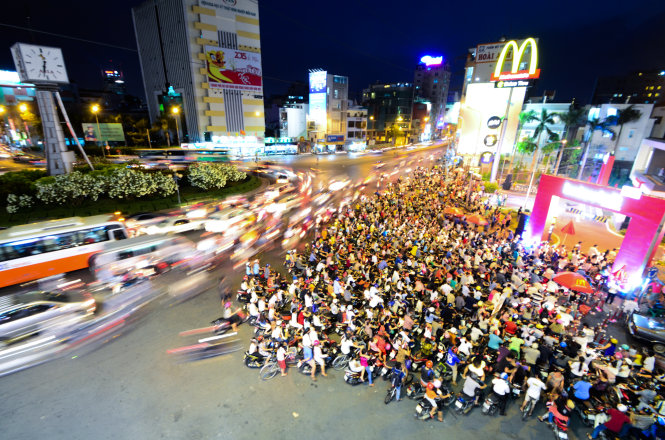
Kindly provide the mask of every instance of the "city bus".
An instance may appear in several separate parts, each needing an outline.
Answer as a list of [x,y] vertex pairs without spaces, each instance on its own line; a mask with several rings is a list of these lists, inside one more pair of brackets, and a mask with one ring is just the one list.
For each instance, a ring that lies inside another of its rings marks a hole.
[[91,256],[103,249],[104,243],[128,238],[124,224],[108,215],[85,217],[75,217],[16,226],[0,231],[0,288],[89,267]]
[[168,148],[166,149],[140,149],[136,150],[139,159],[149,164],[183,164],[201,162],[228,162],[229,158],[228,151],[212,149],[212,150],[195,149],[195,150],[176,148]]

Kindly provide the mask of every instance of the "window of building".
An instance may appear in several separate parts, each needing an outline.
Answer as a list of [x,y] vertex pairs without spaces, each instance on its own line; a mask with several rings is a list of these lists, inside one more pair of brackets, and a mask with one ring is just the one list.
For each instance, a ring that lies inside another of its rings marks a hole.
[[438,83],[438,79],[434,79],[433,81],[435,84]]

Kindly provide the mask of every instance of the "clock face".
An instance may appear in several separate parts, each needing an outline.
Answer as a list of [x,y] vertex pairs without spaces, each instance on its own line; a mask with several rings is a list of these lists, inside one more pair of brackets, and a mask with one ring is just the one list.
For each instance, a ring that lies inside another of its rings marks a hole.
[[17,68],[24,78],[21,79],[26,82],[47,83],[68,83],[68,78],[61,49],[57,48],[24,44],[17,44],[15,50],[15,58],[18,58],[17,64]]

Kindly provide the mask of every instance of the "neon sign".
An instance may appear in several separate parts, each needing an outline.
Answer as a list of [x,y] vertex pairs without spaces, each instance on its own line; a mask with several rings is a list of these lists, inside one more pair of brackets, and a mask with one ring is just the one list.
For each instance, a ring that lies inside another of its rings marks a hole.
[[[494,72],[491,77],[491,81],[502,81],[534,79],[540,77],[540,69],[537,68],[538,64],[538,55],[537,44],[534,38],[526,38],[518,48],[517,42],[513,40],[507,42],[500,53]],[[529,65],[528,70],[518,70],[523,57],[526,51],[527,47],[531,47]],[[511,49],[513,56],[510,71],[502,71],[506,59]]]
[[443,60],[442,56],[437,57],[433,57],[429,55],[425,55],[427,56],[423,56],[419,61],[427,66],[434,66],[442,64]]
[[624,199],[622,195],[618,193],[591,189],[586,186],[574,184],[570,182],[566,181],[563,186],[562,191],[564,195],[573,199],[594,204],[594,205],[601,204],[605,207],[612,210],[620,211]]

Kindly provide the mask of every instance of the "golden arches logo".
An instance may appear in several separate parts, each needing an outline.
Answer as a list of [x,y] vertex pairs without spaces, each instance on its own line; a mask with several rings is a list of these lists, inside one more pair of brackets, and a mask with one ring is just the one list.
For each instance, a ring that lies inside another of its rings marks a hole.
[[[491,77],[491,81],[521,80],[538,78],[541,70],[537,68],[538,64],[538,52],[536,40],[533,38],[526,38],[519,47],[515,40],[508,41],[504,46],[497,60],[495,70]],[[526,51],[527,46],[531,48],[529,64],[529,70],[519,71],[519,66]],[[512,65],[510,71],[502,71],[507,56],[511,49],[513,53]]]
[[586,280],[582,279],[576,279],[575,284],[576,286],[581,287],[587,287],[587,283]]

